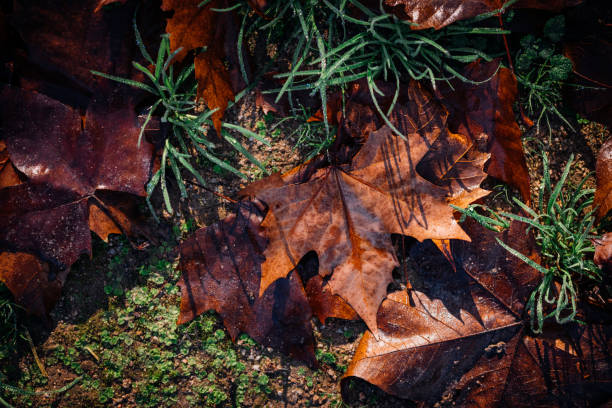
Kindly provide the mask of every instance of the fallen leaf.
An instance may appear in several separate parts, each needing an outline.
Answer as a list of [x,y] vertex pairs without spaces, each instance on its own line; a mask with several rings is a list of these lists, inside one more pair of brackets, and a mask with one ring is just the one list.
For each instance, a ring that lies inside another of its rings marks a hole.
[[[115,105],[112,99],[92,103],[84,118],[75,110],[42,94],[4,86],[0,92],[4,107],[0,115],[3,125],[3,132],[12,164],[29,179],[25,183],[0,189],[0,248],[35,254],[64,274],[81,254],[91,254],[91,229],[106,240],[109,233],[130,233],[143,232],[136,219],[130,217],[135,196],[145,196],[144,186],[150,175],[153,146],[145,141],[137,145],[139,130],[136,114],[129,105]],[[49,294],[40,293],[36,296],[47,299]],[[46,285],[37,285],[43,290]],[[24,273],[15,269],[16,274]]]
[[[404,92],[405,104],[400,104],[389,117],[406,136],[406,140],[396,135],[386,126],[370,134],[365,143],[349,164],[324,167],[316,170],[308,178],[297,183],[290,183],[295,171],[284,181],[288,184],[278,187],[278,176],[271,179],[272,187],[267,189],[261,184],[255,195],[269,206],[269,211],[262,224],[270,241],[265,253],[266,261],[262,264],[261,294],[274,281],[287,275],[307,252],[314,251],[318,255],[320,276],[329,277],[328,283],[333,293],[342,297],[360,316],[372,331],[376,333],[376,313],[391,280],[391,273],[397,262],[390,240],[391,233],[413,236],[418,239],[469,239],[455,220],[450,205],[449,186],[439,187],[424,178],[417,172],[417,166],[439,136],[447,133],[445,126],[446,112],[420,85],[413,83]],[[459,188],[466,170],[459,171],[451,185],[455,188]],[[478,152],[479,159],[470,165],[477,168],[488,156]],[[450,156],[460,157],[470,150],[471,144],[462,145],[459,154]],[[473,200],[488,192],[479,189],[470,193]],[[480,169],[480,182],[486,175]],[[475,175],[470,168],[468,179]]]
[[479,146],[480,150],[490,152],[491,156],[486,172],[491,176],[497,178],[518,189],[525,202],[530,202],[530,181],[521,139],[521,132],[515,118],[513,107],[517,94],[517,81],[509,69],[500,67],[500,61],[493,61],[488,63],[476,62],[469,64],[465,69],[463,75],[475,82],[487,81],[480,84],[472,84],[458,80],[452,81],[449,86],[439,88],[437,94],[449,111],[449,127],[452,132],[469,136],[475,145]]
[[22,183],[12,164],[10,161],[9,155],[4,140],[0,140],[0,189],[6,187],[16,185]]
[[[32,2],[16,2],[13,12],[8,16],[8,21],[19,34],[22,40],[9,46],[19,47],[23,43],[24,50],[16,52],[14,76],[20,87],[38,91],[64,103],[85,110],[92,96],[98,97],[117,88],[128,87],[92,74],[92,70],[144,82],[144,75],[132,66],[132,61],[144,62],[134,36],[132,22],[138,2],[131,2],[122,7],[113,7],[97,13],[93,12],[100,4],[100,0],[70,0],[59,2],[48,0]],[[161,11],[154,7],[140,7],[136,17],[139,29],[146,46],[154,42],[158,47],[161,30]],[[130,90],[132,99],[136,96],[141,97],[145,91]]]
[[[604,124],[612,128],[612,76],[608,68],[612,62],[612,41],[608,40],[612,34],[609,23],[605,28],[601,28],[603,32],[583,38],[579,41],[569,42],[564,45],[563,54],[572,61],[575,76],[572,78],[573,86],[569,87],[566,92],[568,101],[571,107],[587,118]],[[590,24],[598,25],[598,21]]]
[[[170,45],[173,52],[180,49],[175,59],[180,62],[192,51],[206,47],[205,51],[195,56],[195,73],[198,84],[197,96],[203,98],[210,110],[217,109],[212,118],[217,134],[221,135],[221,120],[229,102],[234,100],[235,95],[244,85],[238,67],[237,32],[232,12],[217,12],[212,9],[221,9],[229,7],[229,2],[225,0],[214,0],[199,8],[201,0],[162,0],[162,10],[175,12],[167,21],[166,31],[170,36]],[[226,59],[230,62],[233,68],[231,73],[225,66]]]
[[504,0],[433,0],[429,1],[409,0],[385,0],[384,5],[390,8],[393,13],[418,25],[413,28],[418,29],[434,28],[438,29],[442,28],[457,21],[474,17],[484,13],[499,9],[504,4]]
[[606,216],[612,207],[612,139],[608,139],[602,146],[598,154],[596,164],[596,187],[593,205],[598,208],[596,214],[598,219],[601,219]]
[[24,306],[31,312],[40,316],[45,316],[54,304],[60,293],[68,270],[61,272],[57,275],[50,271],[49,265],[39,260],[35,255],[24,253],[0,252],[0,279],[13,294],[16,302]]
[[236,213],[215,224],[197,231],[194,236],[182,243],[180,249],[181,255],[180,268],[182,275],[179,284],[182,294],[179,324],[186,323],[205,311],[214,310],[220,315],[232,339],[236,339],[242,331],[264,345],[272,347],[312,365],[317,365],[314,353],[314,339],[310,321],[312,314],[298,274],[293,271],[287,278],[278,280],[266,290],[260,298],[258,294],[263,254],[267,241],[260,228],[263,210],[260,203],[240,202]]
[[[455,22],[475,17],[482,14],[499,10],[506,5],[507,0],[431,0],[427,1],[413,0],[385,0],[384,4],[393,13],[416,24],[415,29],[424,29],[429,28],[440,29]],[[584,0],[522,0],[511,6],[517,8],[526,8],[543,9],[553,11],[558,11],[566,7],[577,5]]]
[[594,240],[595,250],[594,257],[594,263],[604,270],[604,273],[612,269],[612,233],[606,233],[599,239]]
[[[492,240],[493,232],[470,228],[473,243],[459,243],[459,248],[455,247],[455,257],[459,260],[456,273],[431,243],[419,244],[412,249],[411,256],[416,267],[410,279],[414,289],[409,292],[394,292],[384,301],[378,313],[379,339],[369,332],[365,333],[342,382],[343,394],[349,399],[348,378],[359,377],[398,397],[422,402],[429,406],[444,402],[458,406],[486,407],[505,406],[582,406],[586,403],[603,403],[611,397],[609,384],[612,367],[608,358],[612,332],[609,327],[596,325],[582,326],[575,324],[547,331],[547,337],[532,337],[523,318],[524,301],[539,278],[537,272],[509,254]],[[532,251],[526,239],[525,228],[514,224],[502,239],[510,245],[528,254]]]

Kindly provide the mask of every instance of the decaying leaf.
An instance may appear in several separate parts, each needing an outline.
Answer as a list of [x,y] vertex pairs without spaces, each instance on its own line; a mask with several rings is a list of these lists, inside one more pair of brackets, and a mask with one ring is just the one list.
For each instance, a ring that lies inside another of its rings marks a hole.
[[69,269],[67,269],[54,276],[54,272],[50,271],[48,264],[39,260],[36,256],[26,253],[0,252],[0,279],[13,294],[15,298],[16,302],[26,306],[30,312],[40,316],[45,316],[47,311],[51,309],[59,295]]
[[612,207],[612,139],[608,139],[601,148],[598,154],[596,165],[596,187],[593,205],[597,207],[597,217],[600,219],[606,216]]
[[612,269],[612,233],[606,233],[600,239],[594,240],[595,248],[594,258],[594,262],[607,273]]
[[[279,186],[279,176],[270,178],[271,188],[262,187],[254,194],[269,206],[269,211],[262,224],[271,242],[265,252],[266,261],[262,264],[261,294],[274,281],[287,275],[307,252],[314,251],[318,254],[320,276],[329,277],[328,284],[332,292],[342,297],[360,316],[372,331],[376,333],[376,313],[391,280],[391,271],[398,265],[389,238],[392,233],[412,236],[418,239],[469,239],[454,219],[449,203],[456,195],[465,194],[465,202],[471,202],[489,193],[477,187],[471,190],[460,185],[465,177],[471,186],[476,179],[478,186],[485,176],[481,168],[488,155],[474,151],[475,157],[464,169],[459,160],[473,147],[468,138],[449,134],[445,126],[447,112],[416,82],[403,91],[402,101],[391,115],[391,121],[405,134],[405,138],[395,135],[387,125],[368,135],[365,143],[349,164],[328,166],[313,171],[306,179],[294,184],[296,171],[284,179],[285,185]],[[441,165],[448,174],[453,169],[455,180],[443,187],[430,182],[417,172],[417,165],[426,155],[433,144],[441,135],[458,140],[459,151],[446,154],[452,160]]]
[[[4,86],[0,93],[3,108],[0,115],[4,137],[13,165],[30,180],[24,183],[0,189],[0,246],[5,250],[31,253],[52,264],[63,275],[82,253],[91,254],[90,228],[106,240],[109,233],[134,233],[139,231],[138,223],[128,215],[134,202],[126,201],[125,196],[145,196],[144,186],[150,175],[153,146],[144,140],[138,147],[139,128],[136,115],[129,105],[114,106],[112,99],[93,103],[83,119],[76,110],[42,94]],[[34,287],[44,290],[55,278],[50,274],[27,279],[43,282]],[[45,299],[44,305],[50,304],[50,295],[39,292],[38,297]],[[26,304],[35,304],[41,300],[23,298]],[[29,272],[13,270],[19,277]],[[16,279],[5,274],[5,282]]]
[[314,340],[310,321],[312,314],[298,273],[294,271],[287,278],[278,280],[265,291],[262,296],[258,296],[263,254],[267,241],[260,228],[263,210],[260,204],[248,202],[240,202],[236,213],[215,224],[197,231],[194,236],[180,245],[182,278],[179,282],[182,293],[179,324],[187,322],[205,311],[214,310],[220,315],[233,340],[243,331],[264,345],[270,346],[312,365],[316,364],[314,353]]
[[[60,2],[49,0],[15,2],[14,11],[8,16],[8,22],[19,33],[25,49],[15,53],[14,76],[17,85],[23,88],[44,93],[61,102],[85,110],[93,96],[103,99],[102,95],[120,87],[116,84],[90,72],[94,70],[117,76],[143,81],[144,75],[132,66],[132,61],[144,62],[136,43],[132,23],[138,2],[131,2],[121,7],[112,7],[94,13],[95,8],[101,4],[100,0],[69,0]],[[158,45],[162,12],[154,7],[140,7],[136,17],[145,44],[155,41]],[[132,95],[140,95],[135,90],[130,90]],[[9,46],[20,46],[21,41]]]
[[[229,7],[229,0],[214,0],[201,7],[202,0],[162,0],[162,10],[175,12],[167,21],[166,30],[170,35],[170,45],[173,52],[180,49],[176,57],[176,61],[181,61],[189,52],[206,47],[205,51],[195,56],[195,73],[198,84],[198,97],[202,97],[209,109],[217,109],[212,118],[216,130],[219,135],[221,130],[221,120],[229,102],[234,100],[235,94],[243,84],[237,67],[237,32],[232,13],[215,11],[212,9],[221,9]],[[233,64],[233,72],[228,71],[225,65],[226,60]]]
[[[385,0],[384,5],[392,9],[390,10],[399,16],[417,24],[414,28],[419,29],[433,28],[438,29],[442,28],[457,21],[463,20],[475,17],[482,14],[499,10],[506,6],[507,0],[431,0],[427,1],[417,0]],[[520,0],[512,7],[523,8],[530,8],[557,11],[563,8],[576,5],[584,0]]]
[[[473,243],[460,243],[454,249],[458,264],[455,272],[431,243],[418,244],[411,252],[416,269],[410,278],[414,291],[393,293],[384,301],[378,314],[379,340],[369,332],[365,333],[343,380],[343,393],[348,396],[348,378],[359,377],[398,397],[420,401],[430,406],[443,400],[456,406],[486,407],[505,406],[582,406],[586,403],[597,405],[606,401],[612,396],[609,386],[612,366],[609,359],[612,332],[611,327],[570,325],[549,330],[546,337],[531,337],[522,317],[525,299],[539,278],[537,272],[509,254],[492,240],[493,232],[470,227]],[[514,224],[502,239],[512,246],[528,254],[530,250],[524,229]]]
[[612,76],[608,68],[612,62],[612,41],[608,40],[612,31],[608,23],[602,37],[592,36],[579,42],[571,42],[564,45],[564,55],[572,61],[577,85],[570,87],[567,91],[569,96],[568,101],[571,106],[582,115],[592,120],[603,123],[608,126],[612,126]]
[[518,189],[524,201],[530,202],[529,176],[521,140],[521,133],[513,111],[513,106],[517,93],[517,81],[509,69],[500,67],[500,61],[493,61],[488,63],[476,62],[467,66],[464,72],[466,77],[476,82],[487,81],[480,84],[472,84],[458,80],[452,81],[450,87],[441,87],[438,91],[438,95],[449,110],[449,128],[454,132],[469,136],[471,140],[483,150],[492,153],[486,172],[491,176],[497,178]]
[[19,184],[21,181],[13,166],[10,161],[9,155],[4,140],[0,140],[0,189],[2,188],[11,186]]

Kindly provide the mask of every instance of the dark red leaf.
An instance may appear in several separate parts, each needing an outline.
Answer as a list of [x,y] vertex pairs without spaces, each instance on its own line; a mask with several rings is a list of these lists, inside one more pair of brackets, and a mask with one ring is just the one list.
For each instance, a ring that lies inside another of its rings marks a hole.
[[[109,233],[145,233],[132,216],[133,196],[145,196],[144,186],[150,175],[153,146],[145,141],[138,147],[139,126],[134,110],[122,100],[118,107],[110,97],[102,102],[93,101],[84,118],[73,109],[44,95],[5,86],[0,93],[3,108],[0,113],[6,145],[13,165],[30,180],[25,183],[0,189],[0,247],[14,251],[28,252],[39,256],[64,274],[81,254],[91,254],[90,228],[106,240]],[[40,292],[37,297],[46,299],[44,304],[49,306],[52,295]],[[43,291],[48,285],[36,285]],[[35,304],[31,298],[25,304]],[[28,273],[16,270],[15,274]],[[125,196],[131,196],[132,200],[126,200]]]
[[269,286],[262,296],[258,296],[263,254],[267,241],[260,228],[262,218],[262,206],[248,202],[240,202],[236,213],[213,225],[196,231],[195,236],[181,244],[181,265],[182,276],[179,282],[182,292],[179,323],[186,323],[205,311],[214,310],[220,315],[232,339],[236,338],[243,331],[265,346],[270,346],[312,365],[316,364],[314,353],[314,340],[310,321],[312,314],[299,275],[295,272]]
[[500,61],[493,61],[488,63],[476,62],[467,66],[463,75],[476,82],[487,81],[478,85],[456,80],[451,82],[452,87],[441,87],[438,91],[438,95],[450,112],[449,127],[454,132],[469,136],[473,143],[483,150],[491,153],[491,158],[486,171],[491,176],[497,178],[518,189],[525,202],[530,202],[529,176],[521,140],[521,133],[514,115],[513,106],[517,93],[517,81],[510,70],[499,66]]

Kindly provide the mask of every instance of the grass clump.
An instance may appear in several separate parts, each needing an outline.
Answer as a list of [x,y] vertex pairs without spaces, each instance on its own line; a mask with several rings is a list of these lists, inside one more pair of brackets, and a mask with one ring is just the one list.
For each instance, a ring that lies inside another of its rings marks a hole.
[[[580,295],[578,283],[582,281],[601,282],[601,271],[593,261],[594,246],[591,240],[596,237],[594,210],[592,207],[594,190],[583,187],[589,176],[585,176],[576,187],[565,186],[573,160],[571,156],[557,184],[553,186],[550,178],[548,160],[545,153],[543,159],[543,177],[535,208],[531,208],[514,196],[513,201],[525,213],[520,215],[507,212],[496,212],[482,205],[472,205],[466,209],[452,207],[463,214],[462,221],[467,215],[491,230],[498,231],[509,227],[512,220],[525,223],[534,234],[541,254],[541,264],[537,263],[520,252],[496,238],[498,243],[509,252],[540,272],[543,278],[527,301],[526,308],[531,320],[531,326],[534,333],[541,333],[545,319],[554,318],[560,324],[576,321],[577,303]],[[488,215],[480,214],[477,209],[484,210]]]
[[[497,34],[508,33],[498,28],[475,25],[496,13],[489,13],[465,22],[459,22],[439,30],[413,30],[413,24],[385,11],[382,6],[378,9],[369,8],[357,0],[294,0],[286,1],[276,0],[266,8],[264,16],[255,15],[250,22],[246,11],[241,30],[241,39],[255,31],[264,36],[268,44],[277,41],[293,44],[288,71],[274,76],[285,83],[280,88],[267,91],[276,94],[276,102],[285,94],[297,91],[310,91],[311,95],[319,94],[324,107],[329,88],[343,86],[351,82],[365,78],[376,107],[383,118],[387,117],[395,102],[384,112],[377,102],[376,96],[383,96],[375,81],[379,79],[394,82],[398,85],[393,101],[398,97],[399,82],[411,79],[430,81],[434,89],[437,82],[458,78],[467,82],[474,82],[460,73],[460,66],[480,58],[489,61],[502,53],[492,54],[484,51],[501,47],[491,47],[487,37],[493,37],[493,41],[498,41]],[[328,127],[328,121],[324,110],[324,124]]]
[[538,129],[542,123],[546,124],[550,135],[552,131],[550,120],[553,116],[564,122],[570,129],[574,130],[570,123],[559,109],[562,99],[562,88],[572,72],[572,62],[561,54],[559,45],[565,31],[565,19],[563,15],[559,15],[548,20],[544,26],[542,38],[529,34],[520,40],[521,48],[516,56],[516,75],[521,91],[521,103],[525,106],[528,115],[535,118],[535,122]]
[[[139,146],[147,127],[154,116],[158,116],[162,125],[168,129],[164,134],[160,167],[147,184],[147,203],[153,215],[157,218],[149,198],[159,185],[166,209],[172,215],[173,210],[168,190],[166,174],[172,171],[182,198],[187,196],[187,189],[181,171],[185,170],[193,176],[201,186],[207,184],[201,175],[194,167],[191,160],[194,155],[204,158],[213,164],[246,180],[247,176],[215,154],[216,145],[207,134],[212,126],[211,117],[216,110],[202,110],[197,101],[197,84],[194,73],[195,69],[193,62],[186,65],[182,70],[175,72],[174,59],[183,48],[171,51],[168,34],[163,36],[155,59],[154,60],[145,47],[134,19],[133,24],[136,40],[142,55],[152,68],[148,68],[134,61],[132,65],[146,76],[148,82],[140,82],[95,71],[91,72],[96,75],[147,91],[152,97],[138,140]],[[229,132],[234,131],[248,138],[257,140],[269,146],[269,142],[258,134],[235,124],[223,123],[221,137],[239,153],[243,155],[267,174],[267,169],[233,136]]]

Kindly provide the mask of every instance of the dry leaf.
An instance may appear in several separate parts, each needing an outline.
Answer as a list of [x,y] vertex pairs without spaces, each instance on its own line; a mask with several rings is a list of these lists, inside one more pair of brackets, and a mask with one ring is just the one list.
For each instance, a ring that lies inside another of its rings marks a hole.
[[597,216],[599,220],[605,217],[612,207],[612,139],[608,139],[601,148],[598,154],[596,165],[596,187],[593,205],[597,207]]

